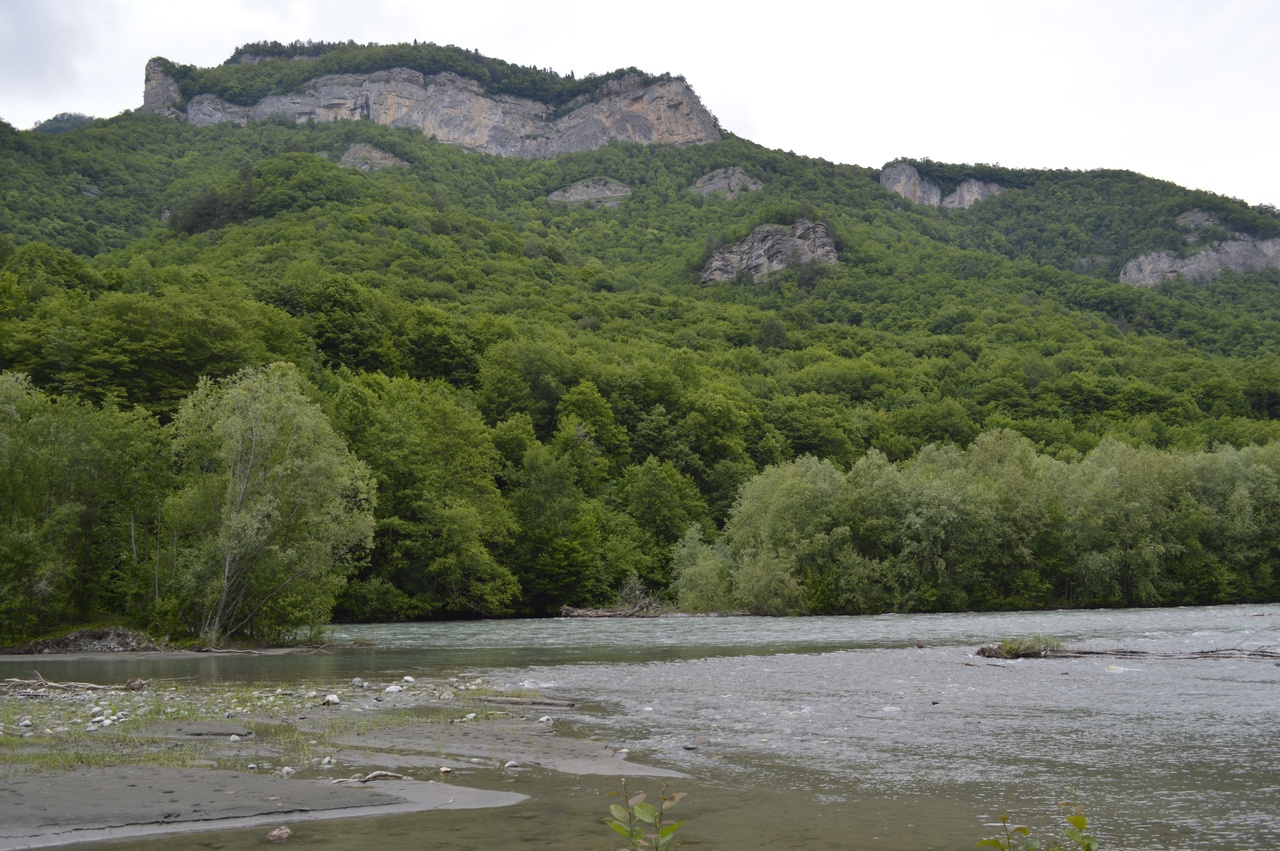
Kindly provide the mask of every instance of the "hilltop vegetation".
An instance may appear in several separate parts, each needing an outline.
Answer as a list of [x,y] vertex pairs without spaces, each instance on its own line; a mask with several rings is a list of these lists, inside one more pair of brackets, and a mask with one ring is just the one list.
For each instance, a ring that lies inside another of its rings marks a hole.
[[210,93],[237,105],[252,105],[268,95],[296,92],[310,79],[333,74],[366,74],[389,68],[405,68],[429,75],[450,72],[479,82],[489,93],[526,98],[560,108],[580,97],[592,95],[602,84],[629,75],[639,76],[647,83],[670,77],[647,75],[635,68],[619,69],[604,75],[588,75],[578,80],[571,72],[564,77],[553,70],[520,66],[457,47],[415,42],[390,45],[314,42],[261,42],[240,46],[224,64],[209,69],[177,64],[161,57],[162,68],[175,80],[184,99]]
[[[1206,287],[1177,282],[1149,291],[1112,282],[1125,259],[1184,237],[1173,221],[1188,209],[1211,210],[1225,226],[1264,236],[1280,229],[1275,212],[1125,173],[971,170],[1010,189],[968,210],[919,209],[880,188],[874,171],[767,150],[739,138],[681,149],[618,144],[542,162],[495,158],[365,122],[193,127],[157,116],[126,115],[48,135],[1,128],[0,365],[0,642],[11,643],[64,624],[107,618],[219,640],[240,634],[270,640],[336,616],[360,620],[554,613],[564,606],[600,606],[641,585],[692,607],[828,613],[1083,605],[1152,605],[1274,600],[1280,528],[1280,273],[1231,274]],[[698,275],[711,253],[765,223],[792,224],[798,217],[824,222],[837,242],[839,263],[701,286]],[[259,482],[241,467],[247,422],[260,415],[283,430],[306,429],[310,455],[288,441],[270,444],[277,486],[297,495],[290,510],[268,492],[253,504],[230,499],[234,483]],[[615,209],[554,203],[550,191],[596,176],[633,189]],[[732,201],[688,191],[702,174],[738,165],[765,185]],[[367,173],[335,165],[353,142],[372,144],[409,164]],[[318,52],[319,59],[224,66],[248,72],[383,55],[347,44]],[[963,169],[917,162],[939,184],[971,175]]]

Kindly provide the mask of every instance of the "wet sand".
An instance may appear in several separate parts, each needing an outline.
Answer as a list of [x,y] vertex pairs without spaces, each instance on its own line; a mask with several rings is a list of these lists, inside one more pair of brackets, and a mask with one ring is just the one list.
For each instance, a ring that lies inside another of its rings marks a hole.
[[[292,717],[247,712],[231,720],[124,718],[118,724],[90,733],[70,732],[15,740],[12,734],[31,729],[5,724],[8,746],[50,752],[101,749],[114,754],[154,754],[170,747],[200,746],[195,766],[140,765],[19,773],[0,778],[0,851],[109,839],[262,826],[264,831],[293,821],[378,815],[438,809],[464,809],[509,806],[525,800],[525,795],[485,786],[498,786],[525,771],[544,770],[573,775],[681,777],[680,773],[631,763],[603,743],[558,732],[546,712],[556,704],[529,698],[441,698],[442,686],[418,686],[392,695],[378,688],[346,693],[338,706],[312,705]],[[142,695],[96,692],[13,695],[7,694],[6,711],[12,716],[15,706],[34,717],[37,731],[57,715],[84,714],[83,705],[125,701]],[[208,706],[205,718],[215,718],[218,687],[183,689],[183,700]],[[447,706],[457,715],[477,713],[474,717],[426,721],[414,711]],[[319,746],[306,752],[311,758],[299,761],[296,747],[310,735],[320,736]],[[379,777],[368,782],[349,782],[377,770],[403,775],[405,779]]]

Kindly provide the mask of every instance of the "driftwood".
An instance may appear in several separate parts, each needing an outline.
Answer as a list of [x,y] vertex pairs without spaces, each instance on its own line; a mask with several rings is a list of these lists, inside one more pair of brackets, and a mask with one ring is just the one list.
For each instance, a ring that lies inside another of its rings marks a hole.
[[560,612],[560,616],[568,618],[618,618],[641,617],[659,617],[668,613],[668,609],[665,605],[648,595],[643,595],[630,604],[618,607],[598,609],[578,608],[565,605]]
[[1176,653],[1118,649],[1114,650],[1089,650],[1071,651],[1067,650],[1051,651],[1046,654],[1046,658],[1073,658],[1096,657],[1135,658],[1202,659],[1228,659],[1249,658],[1280,659],[1280,652],[1264,648],[1252,649],[1226,648]]
[[376,779],[386,778],[397,779],[407,779],[405,775],[398,774],[383,770],[378,770],[362,776],[357,774],[349,778],[337,779],[330,782],[333,784],[366,783]]
[[56,682],[45,679],[38,671],[33,671],[38,679],[30,680],[15,678],[7,678],[2,687],[7,690],[22,689],[54,689],[67,691],[78,690],[105,690],[109,691],[130,690],[138,691],[144,689],[149,682],[140,678],[132,678],[124,684],[107,685],[81,682]]
[[512,705],[543,706],[561,708],[574,708],[575,702],[545,698],[532,698],[513,696],[488,696],[481,699],[483,703],[489,704]]

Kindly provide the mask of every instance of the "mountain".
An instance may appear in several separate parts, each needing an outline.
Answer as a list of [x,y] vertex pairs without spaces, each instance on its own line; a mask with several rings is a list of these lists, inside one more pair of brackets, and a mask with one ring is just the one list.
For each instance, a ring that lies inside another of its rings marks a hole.
[[[0,476],[0,643],[98,617],[129,621],[174,635],[230,628],[208,610],[234,543],[265,534],[243,596],[265,595],[236,633],[268,640],[324,620],[547,614],[654,593],[686,608],[825,613],[1274,601],[1280,585],[1280,269],[1223,262],[1210,274],[1176,276],[1177,262],[1280,238],[1277,211],[1119,171],[1037,171],[913,160],[871,169],[772,151],[725,132],[692,144],[649,142],[650,122],[612,121],[638,135],[560,154],[504,155],[446,141],[415,123],[377,122],[400,79],[496,104],[537,103],[547,123],[627,108],[682,82],[629,69],[581,80],[435,45],[248,45],[216,69],[153,62],[146,109],[48,134],[0,128]],[[224,513],[244,423],[257,411],[310,435],[307,456],[271,469],[312,472],[290,513],[264,497],[252,517]],[[267,101],[354,113],[328,91],[369,94],[368,119],[299,121],[302,111],[252,112]],[[1149,256],[1169,257],[1149,287],[1120,281]],[[197,101],[243,117],[209,124],[188,121]]]
[[[142,112],[178,117],[198,126],[281,117],[294,123],[366,119],[390,127],[409,127],[444,142],[491,154],[543,159],[577,151],[593,150],[611,142],[693,145],[717,140],[722,136],[715,120],[682,78],[652,78],[633,71],[588,81],[589,87],[570,88],[582,92],[563,102],[564,92],[553,92],[548,86],[514,90],[562,95],[553,103],[511,93],[512,86],[492,86],[454,70],[467,71],[471,57],[431,45],[409,48],[382,61],[407,63],[369,73],[319,73],[329,68],[358,68],[366,63],[353,61],[348,65],[325,60],[343,59],[344,52],[325,52],[322,60],[295,56],[302,66],[320,65],[294,92],[283,82],[254,102],[242,105],[228,99],[253,88],[242,81],[222,82],[217,92],[187,96],[174,74],[182,71],[160,57],[147,63]],[[237,57],[242,77],[256,73],[263,61],[278,63],[284,60],[243,53]],[[205,82],[194,69],[184,76],[189,90]],[[297,65],[289,68],[298,80]]]

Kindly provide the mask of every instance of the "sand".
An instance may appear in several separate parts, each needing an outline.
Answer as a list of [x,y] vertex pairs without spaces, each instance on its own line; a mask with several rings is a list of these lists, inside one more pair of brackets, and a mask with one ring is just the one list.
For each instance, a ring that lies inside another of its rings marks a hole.
[[[196,768],[146,764],[33,773],[10,766],[7,777],[0,777],[0,851],[138,836],[263,826],[265,830],[293,821],[421,811],[509,806],[526,800],[522,794],[467,786],[467,778],[489,781],[536,769],[572,775],[682,777],[681,773],[630,763],[603,743],[560,732],[546,714],[550,703],[501,697],[440,700],[445,687],[416,685],[413,691],[390,695],[373,690],[347,695],[339,706],[310,706],[298,714],[265,716],[250,711],[227,721],[215,716],[218,687],[184,690],[184,702],[210,702],[209,717],[170,721],[163,718],[129,718],[90,734],[71,732],[19,740],[8,736],[46,727],[49,718],[83,710],[83,705],[109,702],[102,693],[7,694],[10,715],[15,705],[37,718],[32,728],[4,728],[11,747],[43,749],[101,748],[104,753],[139,756],[198,742],[201,750]],[[286,771],[287,761],[299,759],[294,748],[322,723],[339,719],[360,722],[327,726],[321,745]],[[477,717],[427,722],[413,712],[448,705],[475,712]],[[368,775],[377,769],[404,775],[406,779],[380,777],[366,783],[333,781]],[[283,730],[295,733],[293,746],[281,744]],[[118,703],[143,697],[118,692]]]

